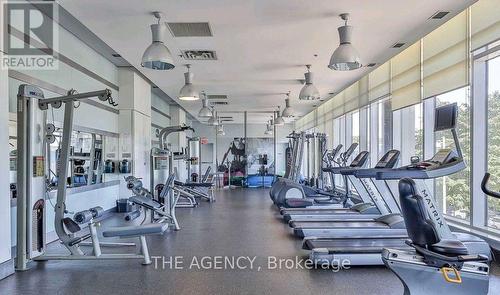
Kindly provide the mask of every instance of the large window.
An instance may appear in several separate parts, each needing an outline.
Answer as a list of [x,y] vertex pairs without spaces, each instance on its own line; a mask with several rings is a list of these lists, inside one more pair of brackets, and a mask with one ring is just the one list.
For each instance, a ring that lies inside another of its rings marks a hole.
[[422,103],[397,110],[393,112],[393,148],[401,151],[401,164],[406,165],[410,163],[411,157],[417,156],[422,159],[423,155],[423,128]]
[[351,113],[352,127],[352,138],[351,142],[354,143],[358,143],[359,145],[360,139],[360,115],[359,111],[358,111]]
[[[449,176],[436,179],[435,184],[435,190],[436,198],[441,205],[444,213],[454,217],[466,220],[470,220],[470,124],[470,114],[469,91],[467,86],[441,95],[436,96],[436,107],[451,103],[458,103],[459,109],[457,127],[457,131],[462,151],[467,168],[458,173]],[[447,148],[455,149],[453,137],[450,131],[440,131],[435,134],[435,146],[436,150]]]
[[[490,183],[490,188],[496,191],[500,191],[500,57],[496,57],[487,61],[487,76],[488,98],[488,148],[487,152],[488,158],[488,170],[491,174]],[[487,225],[500,230],[500,200],[489,197],[487,199]]]

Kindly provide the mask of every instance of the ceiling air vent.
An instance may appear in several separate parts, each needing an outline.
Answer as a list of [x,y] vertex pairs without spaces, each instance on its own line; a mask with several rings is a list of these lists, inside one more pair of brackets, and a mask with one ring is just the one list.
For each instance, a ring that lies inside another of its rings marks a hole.
[[182,57],[187,60],[217,60],[217,56],[215,51],[209,50],[183,50],[182,53]]
[[223,95],[218,94],[214,95],[207,95],[208,100],[209,99],[218,100],[222,99],[226,99],[228,98],[227,95]]
[[404,46],[406,44],[404,43],[396,43],[390,47],[395,48],[400,48]]
[[174,37],[213,37],[212,32],[210,26],[208,22],[170,22],[166,24]]
[[373,67],[377,64],[375,63],[370,63],[365,66],[367,67]]
[[211,104],[216,105],[226,105],[229,103],[226,101],[213,101],[215,102],[211,102]]
[[430,17],[429,19],[441,19],[445,17],[445,16],[449,14],[449,12],[447,11],[439,11],[437,12]]
[[112,56],[117,58],[121,57],[121,55],[116,53],[113,53]]

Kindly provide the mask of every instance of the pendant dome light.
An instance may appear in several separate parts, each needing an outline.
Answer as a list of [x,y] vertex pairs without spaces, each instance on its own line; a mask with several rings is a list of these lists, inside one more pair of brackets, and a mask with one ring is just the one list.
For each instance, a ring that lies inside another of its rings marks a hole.
[[171,53],[168,49],[163,42],[166,30],[165,25],[161,23],[161,12],[153,12],[153,14],[159,23],[151,25],[152,39],[152,44],[148,46],[144,53],[142,57],[141,66],[147,68],[157,70],[170,70],[174,68],[173,58]]
[[340,18],[345,21],[345,25],[338,28],[340,43],[339,47],[336,49],[331,57],[328,67],[333,70],[345,71],[357,69],[362,66],[359,54],[356,50],[351,43],[353,27],[347,24],[349,17],[349,13],[340,14]]
[[282,113],[282,117],[284,118],[288,118],[289,119],[295,117],[295,113],[293,109],[290,104],[290,92],[288,92],[287,94],[286,92],[285,104],[285,108]]
[[217,128],[217,135],[225,136],[223,135],[225,135],[224,126],[222,124],[218,124],[216,128]]
[[205,93],[203,91],[202,94],[203,95],[202,102],[202,107],[199,112],[198,115],[198,117],[203,118],[208,118],[212,116],[212,112],[208,105],[208,99]]
[[313,84],[313,73],[310,72],[311,65],[306,65],[307,71],[304,75],[305,77],[305,84],[301,90],[299,94],[299,99],[302,100],[316,100],[320,99],[320,94],[316,87]]
[[266,135],[271,135],[273,133],[272,124],[272,120],[269,120],[266,125],[266,129],[264,133]]
[[216,109],[212,109],[212,115],[209,119],[207,123],[209,124],[207,125],[214,126],[218,126],[219,124],[217,114],[215,110]]
[[199,94],[196,88],[192,83],[193,78],[194,74],[190,72],[190,69],[191,65],[187,63],[186,68],[187,66],[187,71],[184,75],[185,79],[185,84],[181,89],[178,97],[180,100],[191,101],[198,100],[199,98]]
[[278,107],[277,116],[275,120],[274,119],[274,124],[277,126],[282,126],[286,123],[285,122],[281,115],[280,109],[279,105]]

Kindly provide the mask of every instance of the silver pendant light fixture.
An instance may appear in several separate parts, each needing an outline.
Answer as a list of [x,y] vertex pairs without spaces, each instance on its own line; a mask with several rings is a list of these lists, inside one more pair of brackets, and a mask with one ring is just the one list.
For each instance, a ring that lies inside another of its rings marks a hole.
[[212,112],[212,114],[207,123],[208,125],[213,126],[217,126],[219,125],[218,116],[217,118],[217,113],[213,107]]
[[359,54],[352,44],[352,35],[353,27],[347,24],[349,17],[349,13],[340,14],[340,18],[345,21],[345,25],[338,28],[340,43],[339,47],[335,50],[331,57],[328,67],[333,70],[345,71],[358,69],[362,66]]
[[157,70],[170,70],[174,68],[173,58],[171,53],[165,45],[163,41],[164,39],[166,29],[165,25],[161,23],[161,12],[153,12],[153,14],[158,21],[157,24],[151,24],[152,40],[152,44],[148,46],[144,53],[142,57],[141,66],[147,68]]
[[203,118],[209,118],[212,116],[212,112],[208,105],[208,99],[205,93],[203,91],[202,94],[203,95],[202,102],[202,107],[199,112],[198,115],[198,117]]
[[192,83],[193,78],[194,74],[190,72],[191,64],[186,64],[187,71],[184,75],[185,79],[185,84],[181,89],[178,97],[180,100],[191,101],[198,100],[199,98],[199,94],[196,88]]
[[290,92],[288,92],[287,94],[286,92],[285,104],[285,108],[282,113],[282,117],[285,118],[290,119],[296,116],[293,108],[291,107],[290,102]]
[[316,100],[320,99],[320,94],[316,87],[313,84],[313,74],[314,73],[310,72],[311,65],[306,65],[307,71],[304,75],[305,77],[305,84],[301,90],[299,94],[299,99],[302,100]]
[[276,117],[274,121],[274,124],[277,126],[282,126],[286,123],[285,122],[282,116],[281,115],[280,108],[278,105],[278,111],[276,113]]

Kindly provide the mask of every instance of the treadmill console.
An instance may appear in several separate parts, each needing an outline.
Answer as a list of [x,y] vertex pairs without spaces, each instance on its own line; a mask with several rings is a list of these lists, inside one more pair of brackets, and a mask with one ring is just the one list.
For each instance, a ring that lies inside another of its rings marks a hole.
[[398,150],[390,150],[381,158],[374,168],[394,168],[396,165],[399,159],[400,153]]
[[453,150],[449,149],[441,149],[429,160],[416,163],[407,166],[408,169],[429,170],[435,169],[441,166],[457,161],[459,158],[457,154]]
[[368,158],[369,154],[367,151],[361,151],[351,163],[349,166],[350,167],[360,167],[364,166]]

